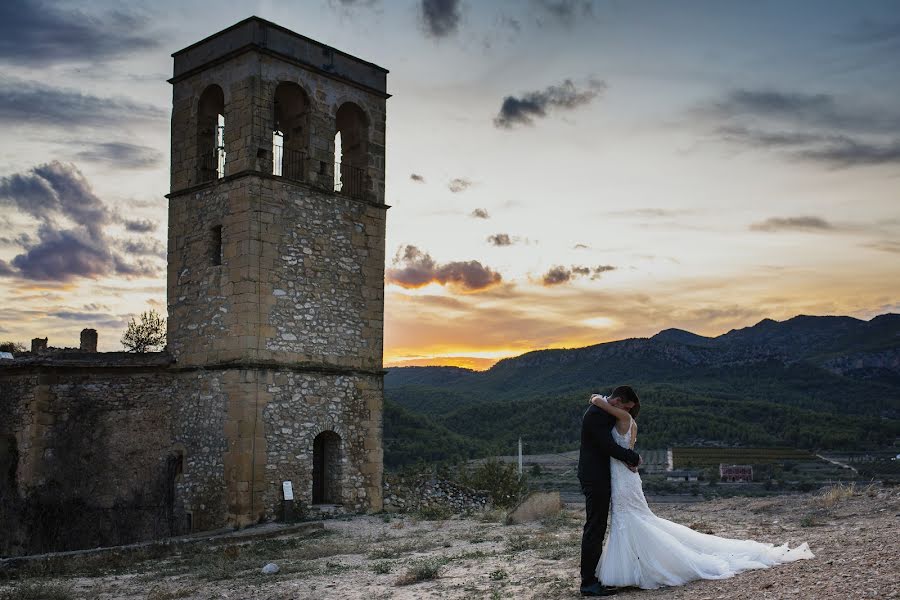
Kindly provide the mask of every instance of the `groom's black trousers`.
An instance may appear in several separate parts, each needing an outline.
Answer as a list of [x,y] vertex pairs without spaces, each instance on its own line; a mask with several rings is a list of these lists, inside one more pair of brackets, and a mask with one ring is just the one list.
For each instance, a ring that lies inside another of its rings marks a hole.
[[595,571],[601,557],[603,542],[606,534],[610,503],[611,490],[608,478],[605,482],[595,481],[581,481],[581,488],[585,498],[586,521],[584,526],[581,547],[581,586],[589,585],[597,581]]

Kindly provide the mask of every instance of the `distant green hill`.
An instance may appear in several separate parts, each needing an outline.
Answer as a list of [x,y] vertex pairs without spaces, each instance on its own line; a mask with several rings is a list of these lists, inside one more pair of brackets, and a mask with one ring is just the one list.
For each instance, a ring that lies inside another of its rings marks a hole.
[[430,461],[511,452],[521,435],[532,453],[577,449],[580,420],[590,392],[610,390],[615,384],[628,383],[636,387],[642,399],[638,446],[649,448],[714,442],[727,445],[783,445],[800,448],[859,449],[890,446],[900,433],[900,315],[888,314],[866,321],[845,317],[798,317],[782,322],[768,320],[711,339],[671,328],[651,338],[630,339],[575,349],[536,351],[501,361],[483,373],[455,367],[409,367],[389,369],[385,379],[386,410],[385,415],[386,461],[389,467],[414,462],[416,458]]

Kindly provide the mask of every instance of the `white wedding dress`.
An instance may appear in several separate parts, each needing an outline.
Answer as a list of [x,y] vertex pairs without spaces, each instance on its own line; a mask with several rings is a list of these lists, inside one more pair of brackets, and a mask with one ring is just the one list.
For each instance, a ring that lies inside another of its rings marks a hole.
[[[682,525],[655,516],[649,508],[643,492],[639,474],[631,471],[619,460],[611,459],[611,524],[609,536],[596,569],[597,578],[606,586],[634,586],[646,589],[680,585],[696,579],[720,579],[730,577],[741,571],[769,567],[777,564],[815,557],[805,542],[792,550],[785,544],[781,546],[749,540],[736,540],[700,533]],[[628,449],[634,430],[632,426],[626,435],[621,435],[614,427],[612,433],[615,442]]]

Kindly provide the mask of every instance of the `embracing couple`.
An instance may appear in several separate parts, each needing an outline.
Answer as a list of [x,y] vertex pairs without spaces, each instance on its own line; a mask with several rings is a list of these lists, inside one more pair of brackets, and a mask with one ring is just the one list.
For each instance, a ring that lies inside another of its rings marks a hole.
[[[642,459],[633,449],[637,434],[636,418],[640,409],[640,400],[631,386],[618,386],[609,397],[593,394],[583,418],[578,473],[585,500],[586,516],[581,549],[581,593],[585,596],[605,596],[615,594],[618,588],[634,586],[646,589],[680,585],[696,579],[723,579],[745,570],[764,568],[777,564],[814,557],[806,543],[794,549],[748,540],[736,540],[704,534],[654,515],[645,499],[638,470]],[[612,510],[610,535],[604,548],[610,506]]]

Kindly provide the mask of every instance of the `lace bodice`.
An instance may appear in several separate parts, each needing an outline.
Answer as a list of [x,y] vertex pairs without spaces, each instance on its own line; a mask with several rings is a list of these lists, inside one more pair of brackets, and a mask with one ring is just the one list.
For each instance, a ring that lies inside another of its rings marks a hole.
[[614,425],[612,432],[614,441],[619,445],[626,448],[631,448],[632,444],[632,437],[634,430],[634,420],[629,420],[629,428],[625,435],[619,433],[617,428]]
[[[634,511],[642,513],[648,513],[649,509],[642,490],[642,482],[639,474],[630,470],[624,463],[611,457],[610,461],[611,483],[611,500],[613,509],[612,513],[615,521],[617,516],[621,516],[625,511]],[[626,448],[630,448],[634,429],[632,421],[627,432],[623,435],[613,426],[612,433],[614,441],[619,445]]]

